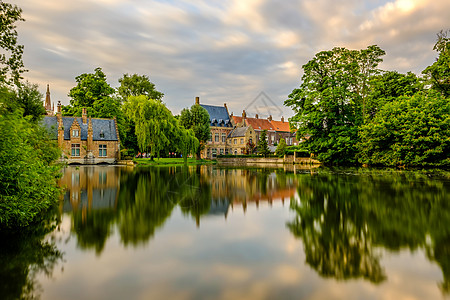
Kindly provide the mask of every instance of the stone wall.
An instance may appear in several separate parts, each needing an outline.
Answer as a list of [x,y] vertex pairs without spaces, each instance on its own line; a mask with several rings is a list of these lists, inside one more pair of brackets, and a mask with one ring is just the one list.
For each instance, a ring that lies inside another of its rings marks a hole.
[[239,165],[260,164],[293,164],[316,165],[322,164],[317,160],[311,158],[297,157],[296,156],[295,160],[293,155],[287,155],[283,158],[269,157],[266,158],[262,157],[233,157],[217,158],[218,164],[232,164]]

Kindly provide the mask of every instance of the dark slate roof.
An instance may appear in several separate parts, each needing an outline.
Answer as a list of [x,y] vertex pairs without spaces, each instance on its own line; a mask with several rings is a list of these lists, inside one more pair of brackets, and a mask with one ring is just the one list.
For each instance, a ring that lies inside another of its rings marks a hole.
[[207,110],[210,117],[210,126],[227,127],[232,127],[228,113],[227,109],[223,106],[216,106],[200,104],[200,106],[206,109]]
[[228,136],[229,137],[231,138],[236,137],[241,137],[245,136],[245,134],[247,130],[249,127],[247,126],[245,127],[238,127],[232,130]]
[[[93,136],[93,141],[102,141],[100,140],[109,141],[117,141],[118,139],[116,131],[114,119],[100,119],[92,118]],[[64,130],[64,139],[69,141],[70,137],[70,128],[75,119],[78,121],[81,130],[80,134],[81,140],[87,140],[88,122],[85,124],[82,123],[82,117],[62,117],[63,124]],[[58,125],[56,116],[46,116],[43,121],[44,125],[49,129],[51,136],[55,139],[57,139],[57,129]],[[104,138],[100,137],[100,133],[104,133]]]
[[53,139],[57,139],[57,133],[58,125],[56,117],[49,116],[45,116],[42,120],[42,125],[46,128],[49,133],[51,138]]

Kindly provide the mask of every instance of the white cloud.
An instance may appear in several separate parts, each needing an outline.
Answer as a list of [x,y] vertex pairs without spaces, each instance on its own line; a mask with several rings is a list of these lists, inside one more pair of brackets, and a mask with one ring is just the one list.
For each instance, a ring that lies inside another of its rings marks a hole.
[[405,72],[410,70],[418,73],[433,61],[435,54],[432,50],[436,34],[449,22],[450,1],[408,0],[387,1],[383,0],[346,0],[342,1],[322,0],[300,0],[281,2],[273,0],[184,1],[143,1],[93,0],[68,1],[48,0],[38,4],[33,0],[16,0],[17,5],[23,8],[26,21],[18,26],[20,42],[25,45],[24,61],[30,72],[24,75],[31,81],[39,83],[44,91],[48,82],[55,99],[68,103],[67,93],[75,84],[75,76],[92,71],[99,66],[103,68],[111,85],[116,88],[118,79],[125,73],[147,74],[165,94],[165,103],[176,112],[189,105],[197,94],[203,96],[208,103],[220,105],[227,101],[239,112],[242,101],[250,102],[261,91],[265,91],[281,104],[290,92],[299,84],[302,66],[319,51],[339,46],[358,49],[377,44],[388,53],[381,67]]

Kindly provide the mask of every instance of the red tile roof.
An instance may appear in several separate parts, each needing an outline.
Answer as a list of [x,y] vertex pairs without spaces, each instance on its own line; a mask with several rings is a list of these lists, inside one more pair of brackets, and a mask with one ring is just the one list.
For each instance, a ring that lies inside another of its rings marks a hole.
[[276,131],[291,132],[289,122],[285,122],[272,120],[270,122]]
[[[281,131],[286,132],[291,132],[289,122],[276,121],[274,120],[270,121],[266,119],[252,118],[246,118],[246,121],[247,125],[250,125],[256,130]],[[234,123],[237,124],[242,122],[242,117],[240,116],[232,116]]]

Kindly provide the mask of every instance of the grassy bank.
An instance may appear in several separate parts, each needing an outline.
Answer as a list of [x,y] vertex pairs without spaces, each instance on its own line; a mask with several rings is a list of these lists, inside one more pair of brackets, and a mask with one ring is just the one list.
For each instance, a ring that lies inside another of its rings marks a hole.
[[[136,158],[132,160],[138,165],[142,166],[165,165],[163,166],[175,165],[181,165],[185,163],[184,159],[182,158],[154,158],[156,159],[152,160],[149,158]],[[215,164],[216,162],[217,161],[205,160],[197,160],[194,158],[189,158],[187,159],[187,163],[188,165],[211,164]]]

